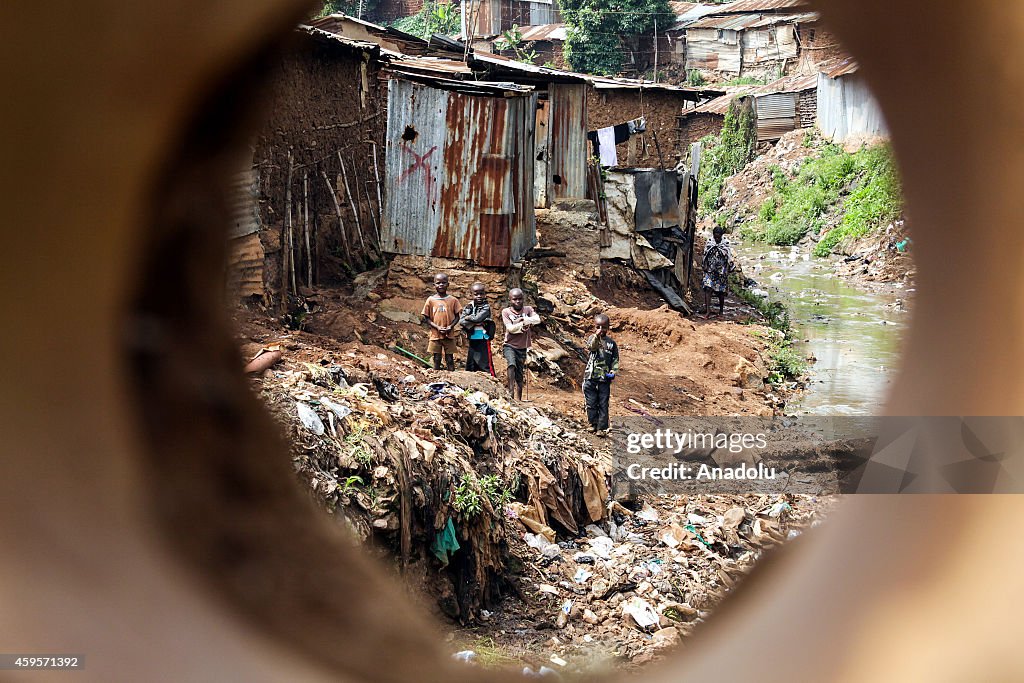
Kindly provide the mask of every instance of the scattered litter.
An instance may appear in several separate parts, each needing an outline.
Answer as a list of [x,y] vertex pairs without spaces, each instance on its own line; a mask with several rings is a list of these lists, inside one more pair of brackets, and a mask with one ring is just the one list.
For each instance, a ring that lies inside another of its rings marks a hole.
[[623,603],[622,611],[623,615],[627,616],[642,630],[646,630],[659,623],[659,616],[653,607],[645,600],[639,597],[634,597]]
[[318,436],[323,435],[325,431],[325,427],[322,421],[314,410],[304,403],[296,402],[296,406],[300,420],[304,426]]

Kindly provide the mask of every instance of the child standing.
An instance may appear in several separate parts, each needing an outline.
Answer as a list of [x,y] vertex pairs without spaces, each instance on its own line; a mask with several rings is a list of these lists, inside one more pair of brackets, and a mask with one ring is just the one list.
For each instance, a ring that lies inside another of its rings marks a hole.
[[459,300],[447,294],[449,279],[446,274],[436,274],[434,278],[435,293],[426,300],[422,311],[423,321],[431,328],[427,351],[432,354],[434,370],[441,370],[442,355],[447,354],[447,370],[454,371],[454,355],[456,347],[456,335],[454,327],[462,308]]
[[724,229],[716,226],[713,231],[713,242],[709,241],[706,245],[703,260],[703,285],[705,296],[705,307],[704,312],[706,316],[710,314],[710,295],[713,294],[717,296],[719,303],[719,315],[724,314],[724,301],[728,286],[728,275],[732,268],[730,247],[724,239]]
[[525,378],[527,353],[531,343],[531,327],[542,322],[532,307],[524,305],[524,294],[521,289],[515,288],[509,291],[510,306],[503,309],[501,313],[502,321],[505,330],[504,343],[502,349],[503,356],[508,364],[508,388],[516,400],[521,400]]
[[610,321],[607,315],[599,314],[593,318],[595,333],[588,338],[587,345],[590,351],[584,375],[583,389],[588,420],[592,431],[602,436],[607,436],[609,427],[609,412],[610,388],[619,368],[619,354],[616,342],[608,336]]
[[485,286],[479,282],[475,282],[471,287],[472,301],[462,311],[460,323],[468,338],[468,347],[466,366],[466,371],[482,371],[494,376],[494,372],[491,357],[490,341],[493,337],[495,332],[495,324],[491,316],[491,311],[486,298]]

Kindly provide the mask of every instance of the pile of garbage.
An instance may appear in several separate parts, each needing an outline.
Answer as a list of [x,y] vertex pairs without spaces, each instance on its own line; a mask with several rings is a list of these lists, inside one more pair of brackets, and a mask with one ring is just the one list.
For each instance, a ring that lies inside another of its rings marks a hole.
[[[548,539],[578,535],[583,528],[606,518],[607,459],[574,431],[560,425],[535,408],[510,404],[503,388],[485,374],[456,372],[444,375],[447,381],[434,381],[411,374],[393,376],[339,365],[326,357],[319,363],[291,363],[288,369],[267,370],[259,382],[263,397],[290,437],[296,470],[323,506],[348,526],[363,542],[380,548],[403,569],[416,564],[425,576],[444,577],[445,585],[431,587],[444,614],[463,623],[474,622],[484,612],[495,609],[504,594],[523,591],[507,571],[510,530],[525,528]],[[402,364],[393,363],[390,370],[402,372]]]
[[588,671],[587,661],[597,651],[622,662],[640,665],[659,657],[693,631],[723,597],[748,573],[766,549],[799,536],[803,531],[820,523],[821,517],[834,502],[835,498],[787,495],[761,495],[661,497],[633,512],[612,501],[607,520],[586,526],[579,538],[556,543],[525,528],[519,530],[528,546],[533,581],[530,614],[505,615],[510,634],[535,618],[532,662],[568,666],[567,670]]

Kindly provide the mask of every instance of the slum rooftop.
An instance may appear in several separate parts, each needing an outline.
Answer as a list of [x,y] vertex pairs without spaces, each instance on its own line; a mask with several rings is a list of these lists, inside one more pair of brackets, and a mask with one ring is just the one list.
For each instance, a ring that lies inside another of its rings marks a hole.
[[821,17],[811,9],[804,0],[739,0],[730,4],[718,5],[697,4],[686,8],[691,3],[670,3],[676,16],[676,23],[668,30],[673,31],[692,28],[701,28],[737,31],[786,23],[808,23],[816,21]]
[[[300,27],[301,31],[320,39],[328,36],[354,49],[377,48],[373,54],[387,64],[391,71],[424,79],[436,78],[440,82],[486,83],[503,86],[554,83],[570,83],[587,84],[599,90],[645,90],[670,92],[696,102],[719,96],[724,90],[711,88],[695,88],[643,80],[597,76],[525,63],[500,55],[467,48],[464,43],[444,36],[436,35],[427,40],[341,14],[333,14]],[[346,25],[357,26],[373,42],[344,35]]]

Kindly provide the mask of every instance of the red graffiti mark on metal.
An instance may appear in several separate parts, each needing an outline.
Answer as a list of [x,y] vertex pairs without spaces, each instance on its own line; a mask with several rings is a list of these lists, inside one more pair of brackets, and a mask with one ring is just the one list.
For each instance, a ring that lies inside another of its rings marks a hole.
[[[507,134],[511,112],[509,102],[504,99],[451,94],[446,123],[448,133],[444,153],[444,177],[441,194],[439,227],[432,251],[433,255],[469,259],[486,266],[508,266],[511,249],[511,225],[518,217],[510,200],[512,168],[519,160],[519,150],[513,149]],[[491,225],[505,225],[504,229],[484,228],[484,219]]]
[[399,183],[406,181],[409,178],[419,169],[423,169],[427,197],[432,197],[433,178],[430,167],[427,162],[429,158],[437,148],[436,144],[420,156],[406,145],[402,144],[402,151],[410,154],[414,159],[413,163],[403,172],[399,178]]

